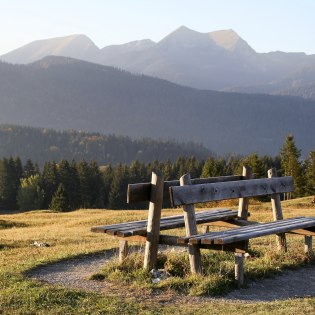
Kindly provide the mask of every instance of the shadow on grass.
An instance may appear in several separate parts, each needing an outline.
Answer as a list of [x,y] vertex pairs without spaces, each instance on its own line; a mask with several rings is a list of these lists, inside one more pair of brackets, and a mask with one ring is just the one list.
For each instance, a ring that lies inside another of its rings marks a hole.
[[0,220],[0,229],[5,229],[16,228],[20,228],[27,227],[28,225],[22,222],[10,221],[4,220]]

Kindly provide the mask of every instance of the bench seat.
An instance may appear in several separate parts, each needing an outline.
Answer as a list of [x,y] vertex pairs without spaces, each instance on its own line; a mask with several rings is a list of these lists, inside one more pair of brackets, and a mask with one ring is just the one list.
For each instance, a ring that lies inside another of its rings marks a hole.
[[234,243],[247,240],[254,238],[275,234],[285,233],[300,229],[309,229],[310,231],[314,231],[315,225],[315,217],[299,217],[265,223],[259,223],[252,225],[244,226],[223,231],[217,232],[211,232],[203,234],[186,237],[182,237],[178,238],[177,242],[181,244],[189,244],[193,245],[200,244],[221,244],[221,245]]
[[[100,226],[92,227],[91,230],[92,232],[103,233],[120,237],[141,236],[146,236],[147,232],[147,220],[143,220],[139,221],[134,221],[128,222],[109,225]],[[238,215],[238,211],[234,210],[226,209],[219,209],[217,210],[208,210],[196,212],[196,223],[200,224],[218,221],[225,221],[229,220],[236,219]],[[175,215],[161,218],[160,223],[160,230],[168,230],[172,229],[185,227],[184,216],[182,215]]]

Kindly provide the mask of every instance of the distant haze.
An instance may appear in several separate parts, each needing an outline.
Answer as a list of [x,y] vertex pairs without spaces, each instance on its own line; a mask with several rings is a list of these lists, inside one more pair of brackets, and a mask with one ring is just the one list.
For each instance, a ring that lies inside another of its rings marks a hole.
[[[69,58],[50,56],[29,65],[13,65],[0,62],[0,123],[15,124],[60,129],[70,129],[102,132],[106,134],[127,135],[134,138],[174,139],[182,141],[193,141],[203,144],[212,151],[219,154],[230,152],[245,154],[255,152],[262,154],[278,154],[285,138],[290,133],[294,134],[297,143],[305,155],[315,147],[314,137],[315,131],[315,103],[295,97],[231,93],[212,91],[205,91],[177,85],[168,81],[141,75],[135,75],[109,67]],[[28,141],[36,141],[36,138]]]
[[280,52],[258,53],[242,38],[232,29],[203,33],[181,26],[158,42],[154,42],[148,39],[134,41],[126,44],[108,46],[101,49],[94,44],[92,40],[85,35],[75,35],[36,41],[1,56],[0,59],[7,62],[25,64],[33,62],[50,55],[64,56],[127,70],[133,73],[139,73],[165,79],[175,83],[196,88],[203,89],[252,93],[262,93],[300,96],[310,99],[315,99],[315,55],[307,55],[303,53],[290,53]]

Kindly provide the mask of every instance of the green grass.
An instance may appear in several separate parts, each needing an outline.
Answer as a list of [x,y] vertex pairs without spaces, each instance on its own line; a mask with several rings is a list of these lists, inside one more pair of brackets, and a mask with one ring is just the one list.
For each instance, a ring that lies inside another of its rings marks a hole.
[[[233,257],[228,254],[203,251],[204,266],[210,270],[203,280],[187,275],[187,259],[172,258],[172,253],[161,259],[162,264],[174,275],[153,288],[146,273],[140,270],[129,272],[122,287],[123,295],[109,289],[105,295],[47,285],[27,278],[25,272],[37,266],[64,259],[93,253],[117,247],[117,241],[108,236],[90,232],[91,226],[146,218],[147,211],[122,211],[80,210],[68,213],[56,213],[49,211],[35,211],[27,213],[0,215],[0,314],[174,314],[278,314],[313,314],[315,310],[315,298],[297,299],[267,303],[244,303],[186,297],[181,295],[221,294],[232,287]],[[252,257],[245,262],[247,278],[251,279],[275,275],[285,268],[295,268],[308,262],[303,254],[303,236],[290,236],[288,246],[290,250],[287,254],[278,254],[272,250],[275,240],[273,236],[254,240],[252,248]],[[315,210],[310,197],[283,203],[285,217],[315,214]],[[269,204],[261,203],[250,208],[252,220],[267,221],[272,218]],[[51,247],[36,248],[29,245],[35,240],[50,243]],[[112,284],[122,278],[123,271],[116,272],[110,271]],[[165,210],[162,215],[171,215],[177,212],[172,210]],[[141,262],[141,256],[134,260]],[[181,234],[182,230],[175,233]],[[104,277],[103,272],[99,277]],[[209,262],[207,267],[206,258]],[[162,290],[166,291],[161,295]]]

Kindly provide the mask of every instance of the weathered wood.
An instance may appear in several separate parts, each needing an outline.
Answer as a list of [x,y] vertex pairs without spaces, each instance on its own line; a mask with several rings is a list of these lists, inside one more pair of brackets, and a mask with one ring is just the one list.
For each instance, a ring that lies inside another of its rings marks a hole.
[[260,222],[254,221],[249,221],[241,219],[233,219],[229,220],[223,221],[218,221],[210,223],[206,223],[205,225],[207,225],[207,224],[212,226],[219,227],[233,228],[241,226],[255,225],[259,223]]
[[305,236],[304,239],[305,237],[304,242],[305,240],[304,250],[305,254],[307,254],[310,258],[313,254],[312,243],[312,236]]
[[239,288],[240,287],[244,284],[244,254],[242,253],[235,253],[235,279]]
[[[196,221],[194,205],[185,205],[183,206],[186,236],[190,236],[194,235],[198,233],[196,223]],[[192,245],[188,245],[188,250],[190,263],[191,271],[193,274],[197,273],[201,273],[201,258],[200,249],[198,246]],[[191,185],[191,181],[190,176],[189,174],[184,174],[180,179],[180,185],[184,187],[184,185],[188,185],[187,186]]]
[[[127,192],[127,203],[134,203],[147,201],[151,201],[151,183],[138,183],[134,184],[129,184]],[[242,180],[243,178],[242,176],[233,175],[229,176],[225,176],[205,178],[201,178],[191,179],[192,185],[210,183],[222,182],[231,181]],[[175,180],[171,181],[164,181],[164,192],[163,196],[164,201],[169,200],[169,188],[173,186],[180,186],[179,180]]]
[[289,223],[281,226],[269,227],[265,229],[260,229],[253,231],[245,233],[242,233],[238,235],[219,238],[215,239],[214,242],[216,244],[225,244],[237,242],[250,239],[268,235],[284,233],[291,230],[306,227],[314,226],[315,224],[315,219],[314,221],[304,222],[296,222],[291,224]]
[[[271,201],[273,216],[274,220],[281,220],[283,219],[283,215],[282,210],[280,197],[279,193],[276,193],[271,195]],[[285,234],[280,234],[276,236],[277,238],[277,243],[278,249],[286,252],[287,250],[287,245],[286,238]],[[276,178],[277,176],[276,170],[273,168],[268,170],[268,178]]]
[[[238,217],[243,218],[241,219],[247,220],[248,216],[248,198],[240,198],[239,201],[238,213]],[[242,176],[243,174],[244,179],[251,179],[252,177],[252,171],[251,167],[247,166],[243,166],[243,171]]]
[[170,187],[171,199],[173,205],[176,206],[212,201],[230,199],[241,198],[265,195],[285,192],[293,190],[293,182],[292,177],[280,177],[276,178],[269,178],[244,180],[231,182],[212,183],[208,184],[188,185],[177,187]]
[[[143,220],[141,221],[134,221],[123,223],[123,224],[94,227],[91,230],[94,232],[104,233],[121,237],[127,237],[135,235],[140,235],[144,236],[147,232],[147,220]],[[233,210],[225,209],[219,209],[221,210],[200,211],[196,213],[196,220],[197,224],[201,224],[221,220],[225,220],[232,219],[237,217],[237,211]],[[185,226],[184,219],[183,215],[177,215],[175,216],[165,217],[160,219],[160,231],[165,230],[184,227]]]
[[155,173],[152,173],[151,184],[151,199],[149,208],[147,228],[147,239],[145,248],[144,259],[144,269],[152,269],[156,267],[158,248],[160,233],[160,224],[161,214],[163,199],[163,183],[164,183],[162,175],[159,175]]
[[293,230],[287,233],[298,235],[315,236],[315,227],[309,227],[311,228],[301,229]]
[[116,236],[115,238],[117,238],[119,240],[125,240],[125,241],[145,243],[146,241],[146,237],[142,236],[141,236],[135,235],[137,236],[124,237],[120,237]]
[[124,240],[120,240],[119,243],[119,262],[122,263],[127,256],[128,254],[128,241]]
[[301,217],[299,218],[293,218],[279,221],[275,221],[266,223],[262,223],[240,227],[223,231],[213,232],[208,233],[204,234],[194,235],[191,237],[179,237],[178,242],[186,243],[189,242],[193,244],[199,244],[200,242],[206,244],[221,243],[229,237],[233,237],[235,236],[240,237],[244,235],[245,239],[252,238],[252,233],[257,233],[257,234],[265,232],[268,233],[273,229],[276,229],[276,232],[272,231],[271,235],[277,233],[283,226],[288,230],[296,230],[296,226],[315,226],[315,218],[309,218]]

